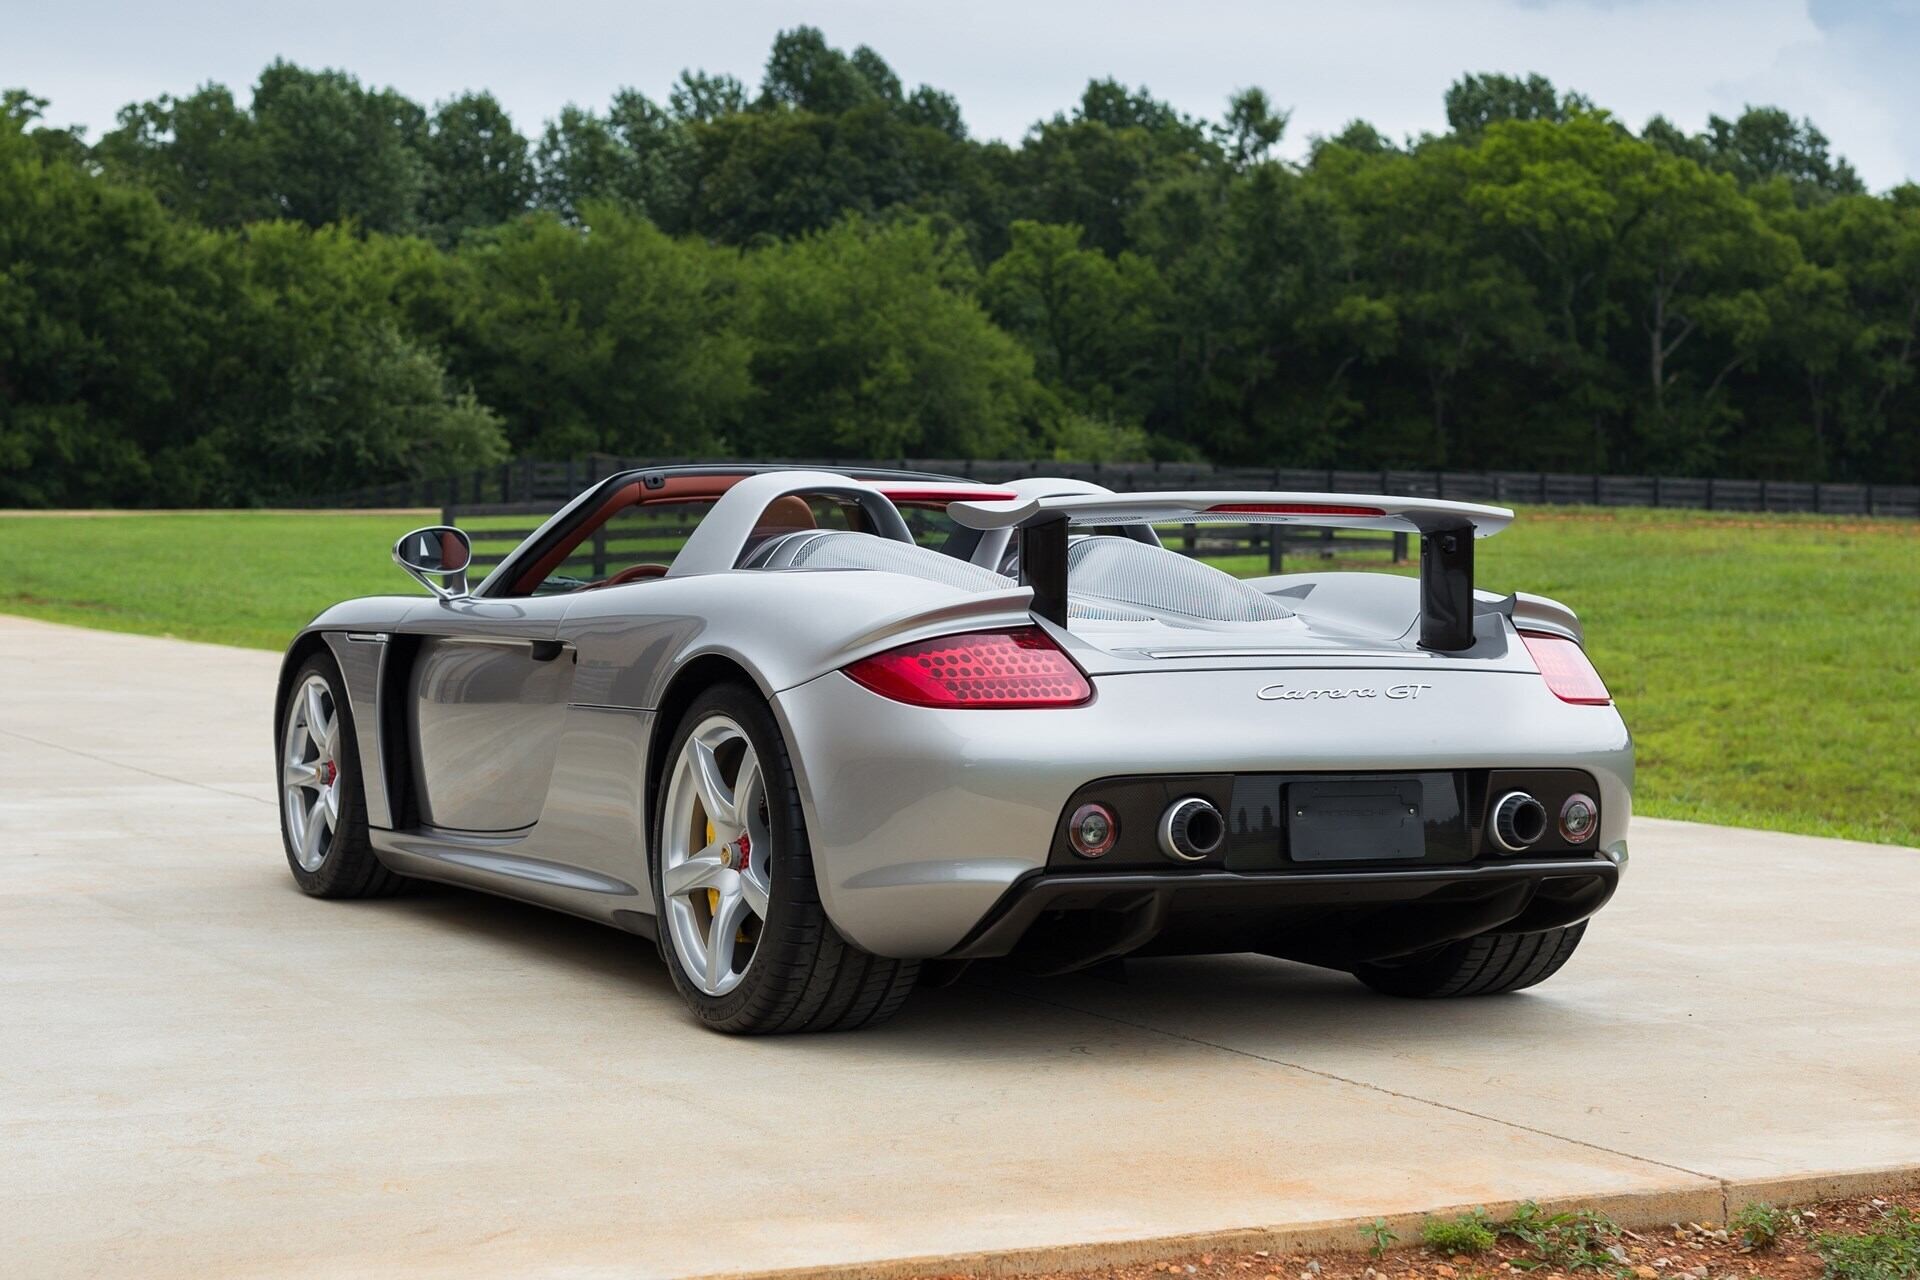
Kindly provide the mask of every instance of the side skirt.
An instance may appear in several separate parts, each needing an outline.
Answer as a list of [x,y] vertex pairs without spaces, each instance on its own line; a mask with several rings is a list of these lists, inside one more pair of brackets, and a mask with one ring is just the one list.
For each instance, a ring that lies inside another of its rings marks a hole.
[[518,853],[515,847],[524,841],[529,831],[481,834],[435,830],[399,831],[372,829],[370,838],[383,863],[402,875],[477,890],[554,909],[650,938],[655,936],[654,916],[637,908],[642,899],[634,886],[600,873]]

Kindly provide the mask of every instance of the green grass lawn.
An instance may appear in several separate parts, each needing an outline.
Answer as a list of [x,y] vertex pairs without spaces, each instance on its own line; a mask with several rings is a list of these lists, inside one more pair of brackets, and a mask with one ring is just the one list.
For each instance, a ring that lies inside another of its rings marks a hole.
[[[1639,757],[1636,810],[1643,814],[1920,845],[1920,523],[1677,512],[1673,511],[1528,510],[1509,532],[1479,545],[1478,580],[1492,590],[1522,589],[1560,598],[1578,609],[1588,629],[1588,646],[1636,735]],[[416,591],[386,557],[394,537],[427,519],[408,515],[304,515],[241,513],[0,518],[0,552],[8,569],[0,610],[73,624],[275,649],[320,608],[351,595]],[[1219,564],[1239,572],[1265,572],[1252,560]],[[1296,556],[1289,569],[1320,567]]]

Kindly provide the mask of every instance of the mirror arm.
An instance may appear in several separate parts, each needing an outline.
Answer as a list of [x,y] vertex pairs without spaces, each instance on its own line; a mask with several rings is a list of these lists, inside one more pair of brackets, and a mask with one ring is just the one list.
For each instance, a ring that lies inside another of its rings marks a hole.
[[[449,526],[432,526],[402,535],[392,546],[392,560],[405,572],[443,602],[467,598],[470,594],[468,573],[471,565],[471,540],[464,532]],[[417,563],[406,553],[410,543],[419,539],[420,560],[427,560],[432,547],[429,538],[439,543],[444,551],[447,539],[454,540],[463,558],[458,568],[442,568],[424,563]]]
[[466,598],[470,593],[466,570],[459,570],[442,576],[444,580],[438,580],[427,572],[401,562],[397,562],[404,571],[422,585],[431,593],[443,601],[450,601]]

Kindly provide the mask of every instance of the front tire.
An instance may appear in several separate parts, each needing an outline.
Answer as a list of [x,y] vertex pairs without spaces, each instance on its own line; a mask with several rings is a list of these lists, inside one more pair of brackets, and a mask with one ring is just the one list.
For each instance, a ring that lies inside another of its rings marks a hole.
[[1585,932],[1585,920],[1570,926],[1533,933],[1486,933],[1447,945],[1434,952],[1405,964],[1360,964],[1352,971],[1359,980],[1376,991],[1395,996],[1430,999],[1499,994],[1528,988],[1553,975],[1568,961]]
[[280,782],[280,815],[283,843],[291,873],[303,892],[321,898],[360,898],[388,896],[402,888],[406,880],[381,864],[370,844],[354,724],[340,669],[324,649],[308,657],[291,678],[283,708],[277,754]]
[[738,1034],[847,1030],[878,1024],[895,1013],[915,985],[919,962],[878,957],[855,948],[836,932],[820,901],[793,768],[776,722],[756,690],[725,683],[702,692],[685,714],[671,742],[654,810],[652,871],[660,944],[676,988],[695,1015],[711,1029]]

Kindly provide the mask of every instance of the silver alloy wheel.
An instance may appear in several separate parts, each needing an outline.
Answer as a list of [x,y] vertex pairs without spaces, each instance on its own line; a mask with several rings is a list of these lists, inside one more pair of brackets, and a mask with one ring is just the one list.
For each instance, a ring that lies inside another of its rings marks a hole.
[[738,986],[749,969],[768,915],[770,839],[765,779],[752,744],[739,724],[723,714],[712,714],[697,724],[672,767],[662,822],[661,886],[671,943],[689,980],[708,996],[723,996]]
[[299,867],[311,873],[323,865],[336,837],[340,807],[339,726],[337,705],[328,682],[318,674],[309,676],[291,698],[283,744],[283,805],[288,832]]

